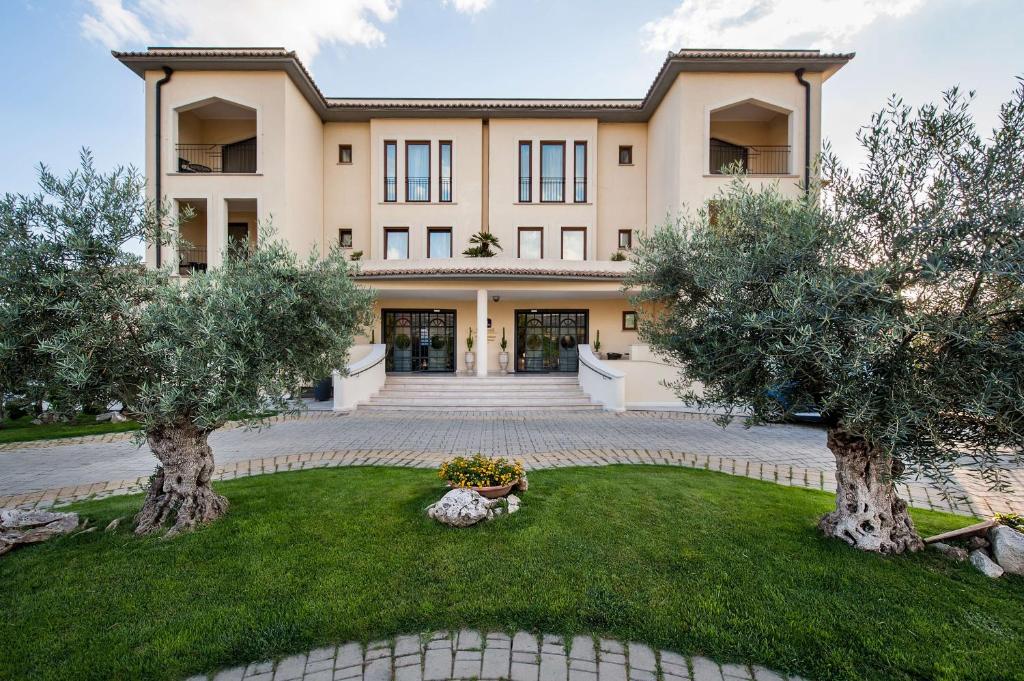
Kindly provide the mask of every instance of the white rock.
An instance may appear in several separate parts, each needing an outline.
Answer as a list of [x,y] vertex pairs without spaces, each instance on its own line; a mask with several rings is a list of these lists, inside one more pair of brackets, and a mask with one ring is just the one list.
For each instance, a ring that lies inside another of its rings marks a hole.
[[975,550],[970,553],[970,562],[981,572],[987,576],[994,579],[1002,576],[1004,570],[996,563],[989,558],[988,554],[981,550]]
[[989,530],[989,539],[991,543],[991,550],[995,560],[1005,572],[1016,575],[1024,576],[1024,534],[1010,527],[1003,525],[999,525]]
[[521,501],[515,494],[511,494],[506,497],[507,507],[507,512],[511,514],[516,512],[520,509]]
[[5,553],[19,544],[36,543],[57,535],[71,532],[78,526],[79,518],[76,513],[60,513],[37,510],[23,510],[5,509],[0,511],[0,554]]
[[958,562],[962,562],[968,559],[968,552],[962,548],[940,542],[931,543],[931,548]]
[[457,488],[448,492],[436,503],[427,508],[428,516],[444,524],[454,527],[466,527],[477,523],[493,515],[492,508],[494,504],[475,491],[461,488]]
[[113,416],[114,412],[107,412],[96,415],[95,420],[98,422],[106,422],[111,420]]

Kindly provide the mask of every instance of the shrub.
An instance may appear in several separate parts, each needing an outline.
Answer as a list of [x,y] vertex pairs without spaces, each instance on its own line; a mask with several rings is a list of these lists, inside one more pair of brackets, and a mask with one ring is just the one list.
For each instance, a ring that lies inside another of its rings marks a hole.
[[449,483],[454,487],[484,487],[508,485],[517,481],[523,476],[524,471],[521,463],[509,460],[501,457],[493,458],[478,453],[471,457],[459,457],[443,462],[439,469],[438,476]]

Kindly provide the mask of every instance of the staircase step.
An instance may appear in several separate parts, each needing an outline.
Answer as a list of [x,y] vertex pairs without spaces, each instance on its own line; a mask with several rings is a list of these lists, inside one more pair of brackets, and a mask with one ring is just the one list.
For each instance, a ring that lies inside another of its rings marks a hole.
[[581,412],[586,411],[598,411],[602,409],[601,405],[592,403],[584,405],[569,405],[537,406],[535,402],[532,406],[521,405],[499,406],[452,406],[448,407],[405,405],[381,405],[369,402],[358,407],[362,411],[427,411],[431,412],[444,411],[475,412],[535,411]]

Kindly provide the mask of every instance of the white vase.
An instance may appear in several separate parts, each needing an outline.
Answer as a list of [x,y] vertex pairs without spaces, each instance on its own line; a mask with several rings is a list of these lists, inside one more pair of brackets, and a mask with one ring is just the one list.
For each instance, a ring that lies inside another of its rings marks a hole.
[[474,368],[475,362],[475,354],[471,351],[467,351],[465,354],[465,362],[467,373],[472,373]]
[[509,362],[509,353],[505,351],[501,351],[498,356],[498,360],[500,368],[502,373],[507,373],[508,366]]

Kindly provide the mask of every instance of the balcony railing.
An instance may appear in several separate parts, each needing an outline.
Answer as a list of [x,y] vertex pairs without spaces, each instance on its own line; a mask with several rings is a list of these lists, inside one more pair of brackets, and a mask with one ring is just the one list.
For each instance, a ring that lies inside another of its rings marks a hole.
[[751,174],[768,175],[784,175],[790,173],[790,159],[791,147],[787,145],[751,145],[743,146],[712,139],[710,143],[710,174],[722,174],[737,166],[744,172]]
[[256,173],[257,147],[255,138],[231,144],[177,144],[178,173]]
[[532,202],[532,178],[527,176],[519,179],[519,189],[518,202]]
[[406,182],[406,201],[411,202],[427,202],[430,198],[430,177],[407,177]]
[[439,178],[439,202],[452,202],[452,182],[451,178]]
[[565,198],[565,178],[561,177],[542,177],[540,181],[541,185],[541,202],[564,202]]
[[385,193],[384,202],[397,202],[397,177],[385,177]]
[[178,248],[179,274],[185,276],[198,271],[206,271],[208,266],[207,255],[207,251],[205,247]]
[[575,178],[574,183],[574,202],[579,203],[586,202],[587,198],[586,193],[587,183],[586,178]]

